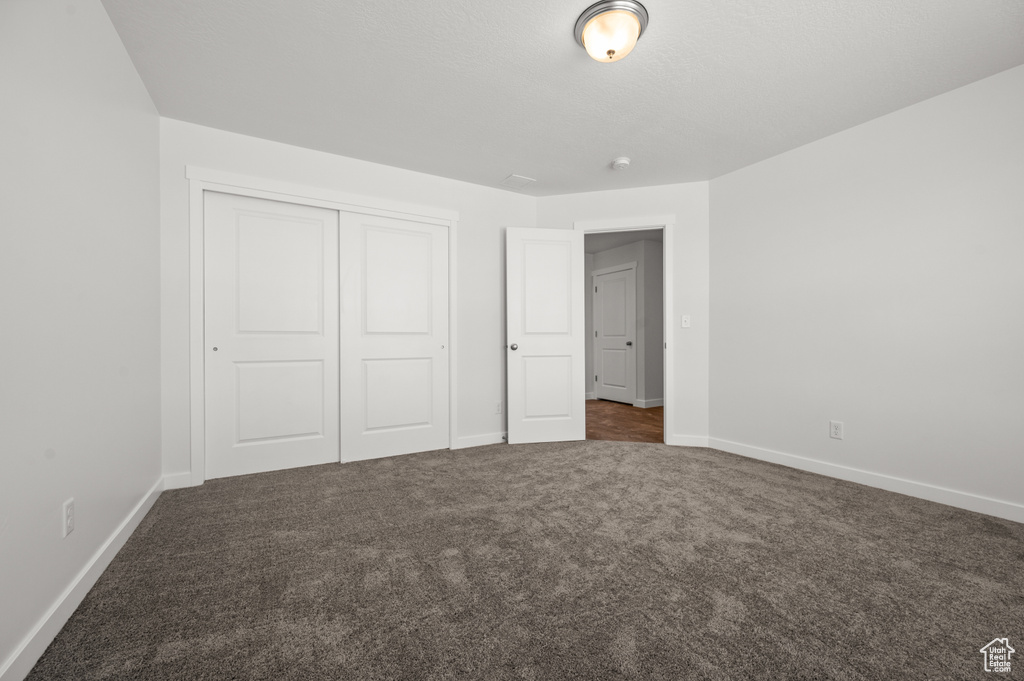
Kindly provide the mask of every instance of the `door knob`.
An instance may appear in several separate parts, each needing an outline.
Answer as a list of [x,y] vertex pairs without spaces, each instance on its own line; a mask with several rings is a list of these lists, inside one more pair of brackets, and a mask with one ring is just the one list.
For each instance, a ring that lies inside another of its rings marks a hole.
[[518,349],[518,345],[514,343],[510,346],[510,348],[512,351],[516,351]]
[[632,341],[627,341],[626,344],[628,346],[632,346]]

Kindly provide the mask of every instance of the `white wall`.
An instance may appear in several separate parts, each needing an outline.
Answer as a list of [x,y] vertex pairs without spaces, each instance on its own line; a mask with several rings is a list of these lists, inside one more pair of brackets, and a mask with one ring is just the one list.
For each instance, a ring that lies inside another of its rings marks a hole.
[[706,445],[708,432],[709,235],[708,182],[691,183],[538,198],[537,224],[541,227],[572,229],[574,221],[629,218],[666,214],[676,214],[674,252],[668,255],[674,259],[674,309],[669,323],[678,327],[681,314],[691,315],[693,323],[690,329],[675,329],[675,347],[670,347],[675,362],[673,375],[668,378],[675,384],[675,403],[672,407],[674,420],[673,433],[665,433],[671,444]]
[[[1024,521],[1024,215],[1024,67],[1018,67],[711,181],[712,249],[711,444]],[[829,419],[845,422],[845,440],[828,439]]]
[[[159,425],[158,116],[102,6],[97,0],[6,0],[0,4],[0,124],[3,140],[0,156],[0,444],[0,674],[5,680],[23,677],[71,612],[129,531],[117,532],[140,502],[156,500],[160,475]],[[61,539],[61,504],[68,497],[75,498],[77,517],[74,533]]]
[[372,197],[421,204],[460,212],[457,236],[458,336],[458,430],[465,443],[500,441],[504,428],[504,415],[496,413],[497,402],[504,400],[504,228],[511,226],[529,227],[535,225],[535,199],[527,196],[240,135],[164,118],[160,128],[161,197],[162,371],[164,473],[174,476],[190,470],[189,431],[188,185],[184,170],[189,165]]

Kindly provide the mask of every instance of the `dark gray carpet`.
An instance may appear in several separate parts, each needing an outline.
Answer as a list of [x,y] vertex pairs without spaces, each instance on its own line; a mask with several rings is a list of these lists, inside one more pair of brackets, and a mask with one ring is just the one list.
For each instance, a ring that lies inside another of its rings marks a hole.
[[1024,525],[706,449],[592,441],[543,445],[495,446],[317,467],[212,481],[202,487],[165,492],[36,666],[30,679],[827,679],[987,679],[979,649],[998,635],[1022,652],[1008,678],[1024,678]]

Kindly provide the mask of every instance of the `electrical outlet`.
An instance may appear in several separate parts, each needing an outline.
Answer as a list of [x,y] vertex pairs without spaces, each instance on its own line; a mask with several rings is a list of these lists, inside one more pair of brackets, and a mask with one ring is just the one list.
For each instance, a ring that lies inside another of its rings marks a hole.
[[829,421],[830,433],[830,437],[834,439],[841,440],[843,439],[843,423],[836,421]]
[[498,414],[502,414],[503,410],[503,403],[499,400],[496,405],[496,409],[495,413]]
[[70,498],[63,503],[62,510],[62,537],[66,537],[73,532],[75,524],[75,512],[74,499]]

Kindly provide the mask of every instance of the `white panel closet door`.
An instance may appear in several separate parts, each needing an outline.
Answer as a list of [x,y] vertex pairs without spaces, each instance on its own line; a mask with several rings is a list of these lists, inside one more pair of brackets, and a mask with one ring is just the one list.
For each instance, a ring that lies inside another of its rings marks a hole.
[[342,387],[342,461],[374,458],[449,447],[448,263],[448,228],[419,222],[341,212]]
[[508,443],[585,440],[585,384],[584,269],[583,232],[532,228],[509,228],[506,239],[507,329]]
[[636,399],[637,372],[636,367],[636,272],[634,268],[594,274],[594,330],[595,397],[627,403],[632,405]]
[[205,269],[205,340],[206,478],[214,478],[338,461],[339,455],[338,212],[325,209],[207,191],[204,195]]

